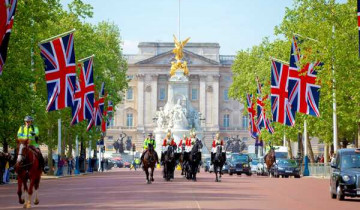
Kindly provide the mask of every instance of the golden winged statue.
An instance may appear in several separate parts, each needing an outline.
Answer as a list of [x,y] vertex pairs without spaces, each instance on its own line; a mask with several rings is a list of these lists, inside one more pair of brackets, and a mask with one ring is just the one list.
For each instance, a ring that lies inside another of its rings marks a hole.
[[175,45],[175,49],[174,47],[173,52],[175,55],[176,60],[181,60],[183,57],[183,49],[184,47],[190,39],[190,37],[189,37],[183,41],[178,41],[175,35],[173,35]]
[[174,75],[177,69],[182,69],[184,70],[184,74],[188,76],[189,72],[186,61],[182,62],[182,59],[184,55],[183,53],[183,49],[184,47],[190,39],[190,37],[189,37],[183,41],[178,41],[175,35],[173,35],[175,47],[172,52],[175,54],[175,59],[178,61],[174,62],[170,62],[172,63],[170,74],[172,76]]

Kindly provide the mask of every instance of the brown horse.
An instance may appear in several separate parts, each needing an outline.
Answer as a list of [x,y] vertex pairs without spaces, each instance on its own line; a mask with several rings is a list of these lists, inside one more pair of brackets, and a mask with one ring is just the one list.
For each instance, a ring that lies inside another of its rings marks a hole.
[[271,148],[267,154],[266,154],[264,158],[267,170],[270,177],[271,177],[271,175],[270,170],[275,162],[276,162],[275,151],[273,147],[271,147]]
[[[38,190],[41,176],[42,172],[39,161],[37,155],[38,155],[33,146],[29,146],[29,140],[20,140],[20,138],[17,142],[17,151],[18,157],[15,166],[15,170],[17,174],[18,188],[17,192],[20,204],[24,204],[24,208],[31,208],[31,200],[33,192],[33,188],[35,188],[35,198],[34,203],[35,205],[39,204],[38,194]],[[25,196],[25,201],[22,197],[22,187],[23,185]],[[30,181],[30,186],[27,185],[28,180]]]
[[[145,171],[146,175],[147,184],[151,184],[154,181],[153,174],[155,166],[158,161],[156,157],[154,149],[152,144],[149,144],[148,150],[145,152],[143,160],[143,170]],[[150,179],[149,178],[149,173],[148,169],[151,168]]]

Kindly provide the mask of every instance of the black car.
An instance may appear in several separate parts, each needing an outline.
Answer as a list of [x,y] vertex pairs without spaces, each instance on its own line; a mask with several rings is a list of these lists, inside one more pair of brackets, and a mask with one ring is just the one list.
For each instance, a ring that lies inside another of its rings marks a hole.
[[229,165],[229,175],[231,175],[235,174],[240,175],[243,173],[249,176],[252,175],[251,170],[250,161],[251,163],[251,158],[246,154],[232,154],[230,160],[228,161]]
[[338,150],[336,156],[331,163],[331,167],[333,168],[330,179],[330,194],[333,199],[337,198],[339,200],[344,200],[345,196],[354,197],[360,197],[360,148],[356,149],[342,149]]
[[271,172],[274,177],[278,177],[280,176],[288,178],[289,176],[293,176],[296,178],[300,178],[300,168],[295,160],[287,159],[279,159],[277,163],[272,167]]

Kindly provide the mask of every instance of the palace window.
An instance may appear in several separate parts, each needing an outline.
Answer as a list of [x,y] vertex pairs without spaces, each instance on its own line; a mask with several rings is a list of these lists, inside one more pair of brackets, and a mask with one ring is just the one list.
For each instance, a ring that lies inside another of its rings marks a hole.
[[223,120],[223,126],[226,128],[230,127],[229,126],[229,120],[230,122],[229,114],[225,114]]
[[224,101],[228,101],[229,100],[228,93],[228,89],[224,89]]
[[133,100],[133,88],[131,87],[129,87],[126,94],[126,99],[129,100]]
[[166,96],[166,92],[165,88],[160,88],[159,99],[160,100],[165,100]]
[[247,127],[248,129],[248,117],[247,116],[243,116],[242,121],[242,127],[246,129]]
[[127,124],[126,122],[127,127],[133,127],[133,114],[131,113],[129,114],[127,114]]
[[198,100],[198,89],[194,88],[193,88],[191,92],[191,99],[194,100]]

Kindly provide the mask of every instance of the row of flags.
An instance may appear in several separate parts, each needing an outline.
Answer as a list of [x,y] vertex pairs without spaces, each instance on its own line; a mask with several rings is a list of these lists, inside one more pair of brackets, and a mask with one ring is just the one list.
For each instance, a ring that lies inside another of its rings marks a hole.
[[258,96],[256,101],[257,109],[254,108],[255,104],[252,94],[247,94],[247,99],[249,123],[249,132],[252,138],[257,139],[263,127],[271,134],[275,132],[270,121],[277,122],[289,126],[295,126],[295,114],[297,112],[318,117],[320,116],[319,106],[320,90],[320,86],[317,81],[317,73],[316,69],[321,67],[323,65],[321,62],[307,63],[303,66],[300,66],[300,62],[303,58],[298,45],[299,41],[297,36],[293,36],[289,64],[273,59],[271,61],[271,109],[272,117],[271,121],[269,119],[266,115],[265,102],[269,99],[268,95],[262,96],[261,85],[257,77],[257,92]]
[[[105,101],[106,97],[105,90],[105,83],[102,83],[101,90],[97,98],[95,94],[95,87],[93,75],[93,56],[80,60],[77,66],[75,61],[74,38],[73,30],[70,32],[39,44],[42,58],[43,58],[45,66],[45,76],[47,84],[48,98],[47,111],[59,110],[68,107],[72,107],[72,119],[71,124],[74,125],[86,119],[88,122],[87,130],[89,131],[93,126],[101,126],[104,133],[108,123],[111,118],[113,110],[113,106],[111,101],[108,101],[107,109],[105,111]],[[80,68],[80,76],[78,77],[76,73],[76,67]],[[106,117],[110,115],[110,119]]]

